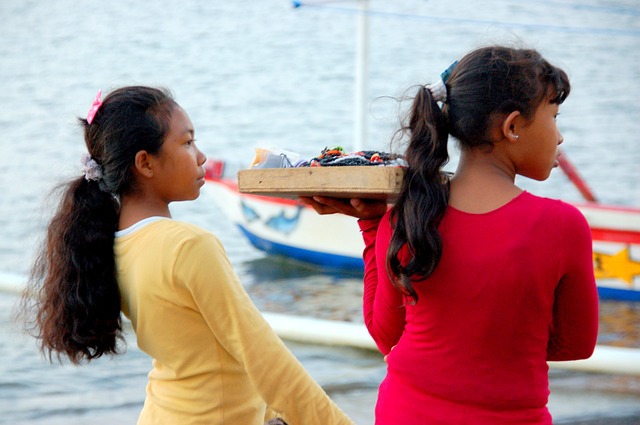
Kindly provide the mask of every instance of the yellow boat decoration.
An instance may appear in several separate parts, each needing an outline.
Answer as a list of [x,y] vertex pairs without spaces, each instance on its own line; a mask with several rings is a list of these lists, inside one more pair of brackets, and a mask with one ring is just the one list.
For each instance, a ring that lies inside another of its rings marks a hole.
[[593,256],[594,260],[594,267],[596,279],[620,279],[632,286],[635,278],[640,276],[640,261],[634,260],[630,255],[630,248],[627,244],[622,250],[614,254],[608,254],[600,252],[594,252]]

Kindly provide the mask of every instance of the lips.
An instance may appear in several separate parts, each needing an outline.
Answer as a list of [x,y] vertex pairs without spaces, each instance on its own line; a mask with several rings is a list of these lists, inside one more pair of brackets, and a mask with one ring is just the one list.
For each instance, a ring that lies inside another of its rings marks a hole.
[[199,169],[203,172],[199,175],[199,176],[197,180],[200,181],[200,180],[204,180],[206,176],[206,171],[202,168]]
[[201,187],[205,184],[205,175],[201,175],[197,180],[198,185]]

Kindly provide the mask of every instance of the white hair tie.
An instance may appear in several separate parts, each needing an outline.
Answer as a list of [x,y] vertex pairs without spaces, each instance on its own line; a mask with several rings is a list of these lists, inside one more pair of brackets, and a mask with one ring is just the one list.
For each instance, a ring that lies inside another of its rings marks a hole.
[[447,92],[445,84],[441,79],[438,82],[431,84],[425,86],[425,88],[431,92],[432,96],[436,102],[440,102],[447,103]]
[[445,103],[448,101],[448,92],[446,84],[452,72],[458,61],[454,61],[446,70],[441,73],[440,78],[436,83],[425,85],[425,88],[431,92],[432,96],[436,102],[440,102]]
[[86,180],[89,181],[100,181],[103,177],[103,169],[101,165],[97,162],[88,154],[84,154],[81,159],[82,165],[82,171]]

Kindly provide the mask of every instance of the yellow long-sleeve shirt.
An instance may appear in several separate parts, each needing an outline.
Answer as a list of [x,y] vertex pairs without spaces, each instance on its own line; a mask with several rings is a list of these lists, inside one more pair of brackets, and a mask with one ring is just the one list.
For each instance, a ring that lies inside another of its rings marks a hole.
[[140,348],[153,358],[153,368],[150,372],[145,403],[137,424],[177,424],[181,425],[202,424],[263,425],[267,405],[291,425],[320,425],[352,423],[329,398],[272,330],[244,290],[230,264],[222,245],[214,235],[196,226],[166,219],[152,222],[134,231],[116,238],[115,245],[116,264],[124,314],[131,320]]

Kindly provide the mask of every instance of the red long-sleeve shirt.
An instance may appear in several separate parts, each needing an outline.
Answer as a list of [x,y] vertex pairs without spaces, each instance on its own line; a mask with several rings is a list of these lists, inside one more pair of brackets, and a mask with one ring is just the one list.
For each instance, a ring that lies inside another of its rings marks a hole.
[[469,214],[448,206],[439,228],[443,244],[442,258],[434,273],[425,280],[413,283],[420,299],[414,305],[392,285],[386,271],[386,255],[392,230],[388,213],[381,221],[361,220],[360,225],[366,247],[364,252],[365,268],[363,309],[366,326],[382,353],[389,354],[387,375],[381,385],[376,410],[376,424],[489,424],[504,423],[551,424],[551,417],[546,407],[549,392],[547,360],[572,360],[590,357],[595,346],[598,323],[598,303],[592,261],[592,242],[588,223],[576,208],[561,201],[542,198],[524,192],[503,206],[486,214]]

